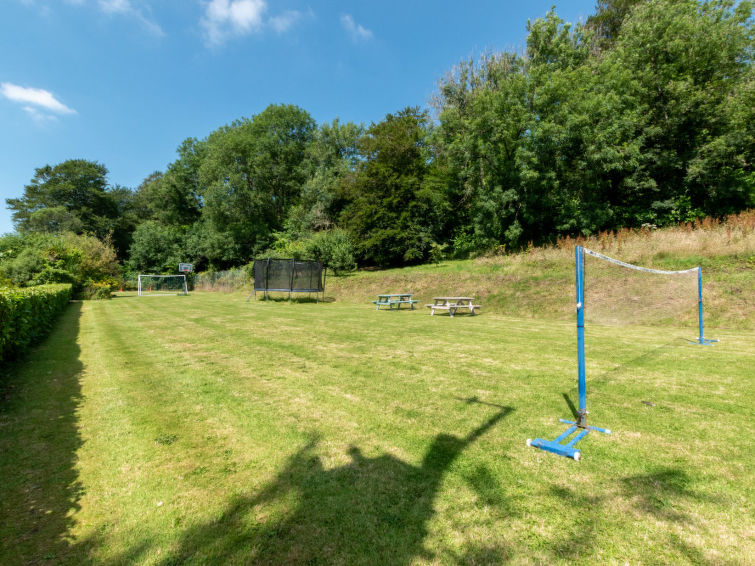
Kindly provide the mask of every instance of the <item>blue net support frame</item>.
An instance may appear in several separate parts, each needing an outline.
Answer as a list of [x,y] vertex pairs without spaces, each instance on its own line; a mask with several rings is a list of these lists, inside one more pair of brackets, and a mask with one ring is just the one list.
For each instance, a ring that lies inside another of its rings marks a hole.
[[698,315],[699,337],[689,342],[701,345],[711,345],[719,340],[704,338],[703,320],[702,272],[699,266],[691,269],[679,271],[664,271],[632,265],[598,253],[578,245],[575,250],[577,334],[578,342],[578,388],[579,404],[576,421],[560,419],[562,423],[571,425],[565,432],[553,440],[548,440],[539,438],[527,440],[526,445],[579,461],[581,457],[581,451],[576,448],[577,443],[581,440],[592,430],[611,435],[611,430],[587,425],[586,384],[585,339],[584,304],[584,253],[621,266],[641,271],[666,275],[697,272],[698,286]]
[[600,428],[587,425],[586,387],[585,347],[584,300],[584,256],[582,246],[576,246],[576,302],[578,349],[578,390],[579,404],[576,421],[560,419],[561,422],[571,425],[566,431],[554,440],[548,440],[539,438],[527,440],[527,445],[576,460],[580,460],[581,452],[575,445],[581,440],[592,430],[608,434],[612,432],[608,429]]
[[704,338],[703,323],[703,304],[702,281],[702,272],[701,267],[698,267],[698,313],[699,333],[699,337],[691,342],[701,345],[712,345],[720,340],[717,339],[708,339]]

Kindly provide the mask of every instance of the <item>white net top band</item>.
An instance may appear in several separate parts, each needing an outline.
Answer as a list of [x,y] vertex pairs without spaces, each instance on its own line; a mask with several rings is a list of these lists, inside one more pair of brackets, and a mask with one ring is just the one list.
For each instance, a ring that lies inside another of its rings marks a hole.
[[689,273],[698,271],[699,267],[695,267],[690,269],[674,271],[653,269],[634,265],[617,260],[586,248],[583,248],[584,252],[590,255],[615,264],[631,269],[644,272],[668,275]]

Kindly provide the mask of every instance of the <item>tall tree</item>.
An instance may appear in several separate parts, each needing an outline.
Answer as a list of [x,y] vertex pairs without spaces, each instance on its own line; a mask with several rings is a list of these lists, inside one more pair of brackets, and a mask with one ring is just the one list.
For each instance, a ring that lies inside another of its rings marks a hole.
[[586,27],[594,33],[594,44],[597,49],[602,50],[611,48],[619,36],[624,21],[635,5],[646,0],[598,0],[595,7],[595,13],[588,17],[586,23]]
[[744,208],[752,199],[753,146],[752,141],[753,27],[751,2],[719,1],[700,3],[694,0],[656,0],[638,4],[625,21],[615,48],[601,60],[598,70],[623,95],[624,115],[632,117],[633,127],[629,137],[640,142],[640,156],[625,184],[627,189],[625,223],[650,222],[658,224],[686,220],[705,214],[723,214]]
[[525,61],[519,56],[508,53],[486,54],[478,62],[462,61],[442,81],[434,103],[442,125],[434,132],[433,139],[438,155],[438,165],[446,168],[445,172],[450,184],[449,196],[457,211],[452,229],[455,252],[461,254],[492,247],[501,243],[516,244],[521,232],[522,203],[520,197],[521,181],[517,164],[517,156],[525,133],[531,129],[531,119],[528,79],[525,70]]
[[116,185],[109,190],[108,194],[116,209],[116,217],[113,224],[112,235],[112,243],[120,261],[125,261],[128,256],[128,250],[132,242],[132,236],[137,226],[143,221],[148,218],[148,214],[140,205],[136,191],[126,187]]
[[37,169],[30,183],[24,187],[24,195],[20,198],[6,200],[9,209],[13,211],[12,217],[18,230],[22,232],[35,232],[56,233],[71,231],[79,234],[88,232],[102,239],[113,227],[118,211],[113,199],[108,195],[107,170],[105,166],[99,163],[80,159],[72,159],[54,166],[47,165]]
[[178,158],[169,165],[165,173],[156,172],[145,179],[138,189],[139,204],[147,208],[150,217],[167,226],[190,226],[200,218],[202,203],[201,198],[202,188],[200,183],[199,170],[204,158],[206,144],[193,138],[188,138],[182,142],[177,150]]
[[629,143],[622,153],[612,152],[617,132],[622,132],[622,122],[614,122],[616,107],[615,96],[601,87],[604,78],[595,72],[590,54],[591,37],[583,26],[571,26],[551,11],[546,17],[530,23],[527,47],[527,66],[531,120],[517,156],[517,164],[521,178],[520,198],[523,210],[519,243],[546,240],[562,234],[589,233],[608,226],[613,218],[611,187],[614,172],[624,167],[623,155],[633,153]]
[[597,50],[594,43],[600,39],[597,19],[586,26],[569,26],[553,13],[530,23],[526,58],[504,54],[484,56],[478,63],[465,63],[442,82],[438,94],[440,125],[434,139],[448,175],[456,206],[467,213],[453,240],[457,249],[484,249],[500,243],[517,246],[530,241],[544,241],[562,234],[577,234],[647,223],[659,225],[737,211],[755,204],[753,84],[752,2],[677,0],[600,1],[600,15],[610,22],[610,41]]
[[270,242],[272,231],[281,229],[289,208],[296,204],[301,186],[306,178],[306,149],[314,134],[315,123],[306,111],[291,105],[272,105],[251,119],[238,120],[210,134],[206,142],[206,153],[200,168],[200,181],[203,187],[204,215],[207,221],[206,227],[233,241],[237,251],[233,260],[239,263],[250,260],[255,250],[261,250]]
[[382,122],[372,125],[360,140],[359,147],[362,159],[355,173],[344,182],[348,203],[341,216],[341,220],[357,244],[357,251],[363,261],[383,266],[417,263],[425,260],[441,226],[446,204],[443,196],[430,181],[430,154],[426,144],[430,116],[416,108],[407,108],[393,115],[389,113]]
[[340,184],[344,178],[354,172],[359,161],[359,141],[365,130],[363,126],[350,123],[342,123],[336,119],[329,123],[322,124],[316,131],[308,148],[306,161],[307,171],[306,178],[301,188],[298,203],[289,210],[285,223],[286,232],[291,239],[299,239],[317,231],[330,229],[335,225],[342,210],[346,203],[340,190]]

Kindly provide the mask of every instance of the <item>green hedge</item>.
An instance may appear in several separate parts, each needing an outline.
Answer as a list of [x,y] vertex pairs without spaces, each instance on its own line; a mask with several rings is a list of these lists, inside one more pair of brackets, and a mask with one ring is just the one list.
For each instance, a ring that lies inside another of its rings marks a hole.
[[53,322],[57,315],[61,313],[70,300],[72,289],[71,284],[50,284],[25,288],[0,288],[0,363],[15,357],[29,346],[43,337],[50,331]]

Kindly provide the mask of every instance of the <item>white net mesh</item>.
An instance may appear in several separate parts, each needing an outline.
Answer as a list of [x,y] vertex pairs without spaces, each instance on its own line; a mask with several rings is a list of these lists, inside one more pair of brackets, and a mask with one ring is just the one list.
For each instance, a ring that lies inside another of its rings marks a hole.
[[591,324],[617,326],[632,325],[690,327],[698,323],[698,268],[681,271],[669,271],[657,270],[626,264],[585,249],[584,262],[584,284],[585,322]]

